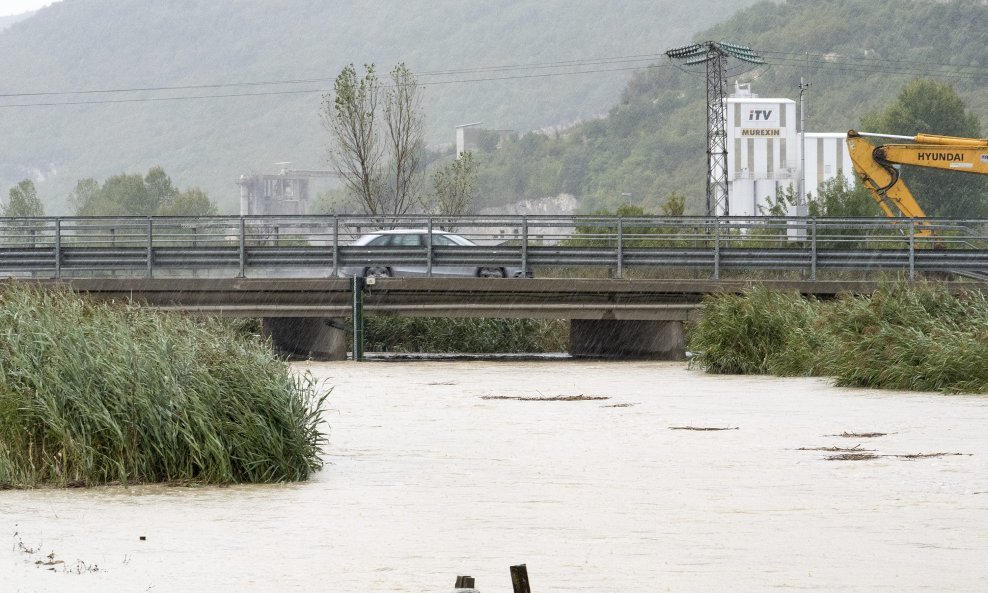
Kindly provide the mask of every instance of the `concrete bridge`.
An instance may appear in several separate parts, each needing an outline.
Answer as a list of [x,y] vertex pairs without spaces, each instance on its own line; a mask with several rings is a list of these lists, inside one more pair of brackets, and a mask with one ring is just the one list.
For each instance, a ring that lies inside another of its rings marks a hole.
[[[683,323],[698,317],[704,295],[741,292],[753,282],[738,280],[506,279],[439,278],[380,278],[361,289],[363,314],[433,317],[477,317],[567,319],[571,324],[569,352],[575,356],[676,359],[684,357]],[[353,279],[263,279],[225,278],[205,279],[104,278],[31,280],[47,288],[65,287],[100,300],[135,303],[161,310],[224,316],[263,317],[265,330],[284,353],[326,359],[345,359],[348,351],[344,319],[354,314]],[[868,293],[877,286],[873,281],[765,281],[760,283],[826,298],[841,293]]]
[[[742,290],[749,282],[719,278],[799,278],[803,281],[765,283],[808,294],[825,295],[873,290],[870,282],[828,282],[824,278],[873,278],[884,274],[912,280],[927,275],[956,278],[962,275],[981,281],[988,277],[988,221],[932,220],[871,219],[639,217],[396,217],[385,219],[340,215],[288,217],[74,217],[0,218],[0,275],[48,285],[62,284],[102,299],[133,301],[166,310],[259,317],[277,345],[288,353],[341,359],[347,352],[343,319],[354,314],[356,295],[362,303],[358,310],[369,315],[457,316],[567,319],[571,325],[570,353],[577,356],[682,357],[682,323],[697,316],[704,294]],[[356,240],[370,230],[402,228],[424,238],[416,245],[368,245]],[[534,270],[535,278],[436,277],[453,269],[482,270]],[[381,278],[354,293],[351,276],[382,268],[423,278]],[[465,241],[452,245],[433,239],[441,228],[455,228]],[[931,236],[917,235],[916,228],[933,229]],[[708,278],[684,281],[637,278]]]

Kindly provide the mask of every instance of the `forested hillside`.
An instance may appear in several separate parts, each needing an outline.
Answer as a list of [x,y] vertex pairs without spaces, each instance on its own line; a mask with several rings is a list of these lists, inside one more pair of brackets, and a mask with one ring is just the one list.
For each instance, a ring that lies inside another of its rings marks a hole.
[[24,13],[8,16],[0,16],[0,32],[16,23],[26,19],[33,15],[37,11],[32,11]]
[[490,128],[525,130],[567,123],[604,113],[615,103],[633,71],[702,28],[709,27],[754,0],[622,0],[522,0],[502,3],[485,0],[232,0],[205,2],[199,0],[64,0],[0,32],[0,196],[23,178],[33,178],[49,213],[64,213],[67,195],[79,179],[143,172],[158,164],[182,187],[202,186],[225,212],[236,210],[238,176],[275,170],[274,162],[291,161],[297,168],[325,168],[326,136],[318,117],[321,95],[346,63],[376,63],[383,72],[403,60],[426,86],[424,105],[430,143],[452,143],[454,125],[482,120]]
[[[950,85],[982,124],[988,123],[988,5],[983,1],[875,0],[841,0],[830,2],[791,0],[783,3],[762,2],[693,37],[696,41],[715,40],[748,44],[765,58],[767,65],[730,78],[730,91],[735,80],[752,82],[752,90],[763,97],[798,98],[800,76],[811,84],[806,94],[808,132],[842,132],[859,125],[862,119],[892,103],[905,85],[919,77]],[[685,72],[663,59],[635,75],[606,119],[581,124],[555,136],[528,135],[502,146],[501,150],[476,155],[481,172],[481,194],[499,203],[565,192],[578,196],[583,210],[612,209],[627,201],[656,213],[673,192],[687,197],[687,213],[703,213],[706,166],[705,143],[705,79],[702,71]],[[897,131],[908,135],[920,130]]]

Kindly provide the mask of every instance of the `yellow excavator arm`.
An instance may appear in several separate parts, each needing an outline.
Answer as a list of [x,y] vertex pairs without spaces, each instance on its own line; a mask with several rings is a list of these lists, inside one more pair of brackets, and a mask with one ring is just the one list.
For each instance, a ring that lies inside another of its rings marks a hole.
[[[925,134],[913,136],[898,136],[861,133],[850,129],[846,141],[853,166],[858,177],[886,215],[892,217],[924,218],[926,215],[905,184],[900,180],[897,165],[909,165],[978,174],[988,174],[988,139],[965,138]],[[874,144],[867,138],[888,138],[911,141],[913,143]],[[916,235],[929,235],[930,231],[923,226]]]

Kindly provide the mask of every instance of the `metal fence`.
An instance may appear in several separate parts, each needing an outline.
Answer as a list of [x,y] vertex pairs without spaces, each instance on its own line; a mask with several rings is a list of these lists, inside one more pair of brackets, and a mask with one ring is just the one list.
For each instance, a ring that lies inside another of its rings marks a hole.
[[[897,270],[912,278],[920,271],[946,271],[974,275],[988,272],[988,220],[774,218],[764,217],[641,217],[561,216],[375,217],[340,215],[314,216],[176,217],[136,217],[102,218],[78,217],[0,218],[0,275],[35,277],[134,276],[155,277],[207,276],[214,277],[327,277],[397,262],[418,265],[426,276],[445,266],[534,269],[544,275],[564,268],[571,277],[582,269],[607,268],[612,277],[624,277],[628,269],[670,268],[700,270],[715,278],[728,269],[800,270],[812,280],[820,270]],[[421,230],[423,239],[420,245],[395,247],[352,245],[356,237],[382,229]],[[470,240],[472,245],[446,245],[432,239],[440,232],[453,232]]]

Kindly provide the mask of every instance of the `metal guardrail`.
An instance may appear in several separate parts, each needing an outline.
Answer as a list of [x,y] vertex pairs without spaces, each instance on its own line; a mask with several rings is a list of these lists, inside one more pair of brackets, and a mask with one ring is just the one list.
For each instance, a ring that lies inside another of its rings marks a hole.
[[[86,218],[82,217],[0,218],[0,275],[61,278],[92,277],[325,277],[338,275],[342,269],[401,263],[420,265],[429,271],[438,266],[511,266],[536,269],[603,267],[620,279],[628,268],[676,268],[707,269],[715,279],[726,269],[802,270],[813,280],[819,270],[900,270],[913,278],[917,272],[939,270],[988,272],[988,220],[775,218],[765,217],[640,217],[562,216],[376,217],[340,215],[175,218],[171,217]],[[476,246],[425,245],[420,247],[358,247],[351,244],[359,235],[383,228],[449,230],[472,240]],[[932,237],[916,236],[919,223],[933,230]]]

